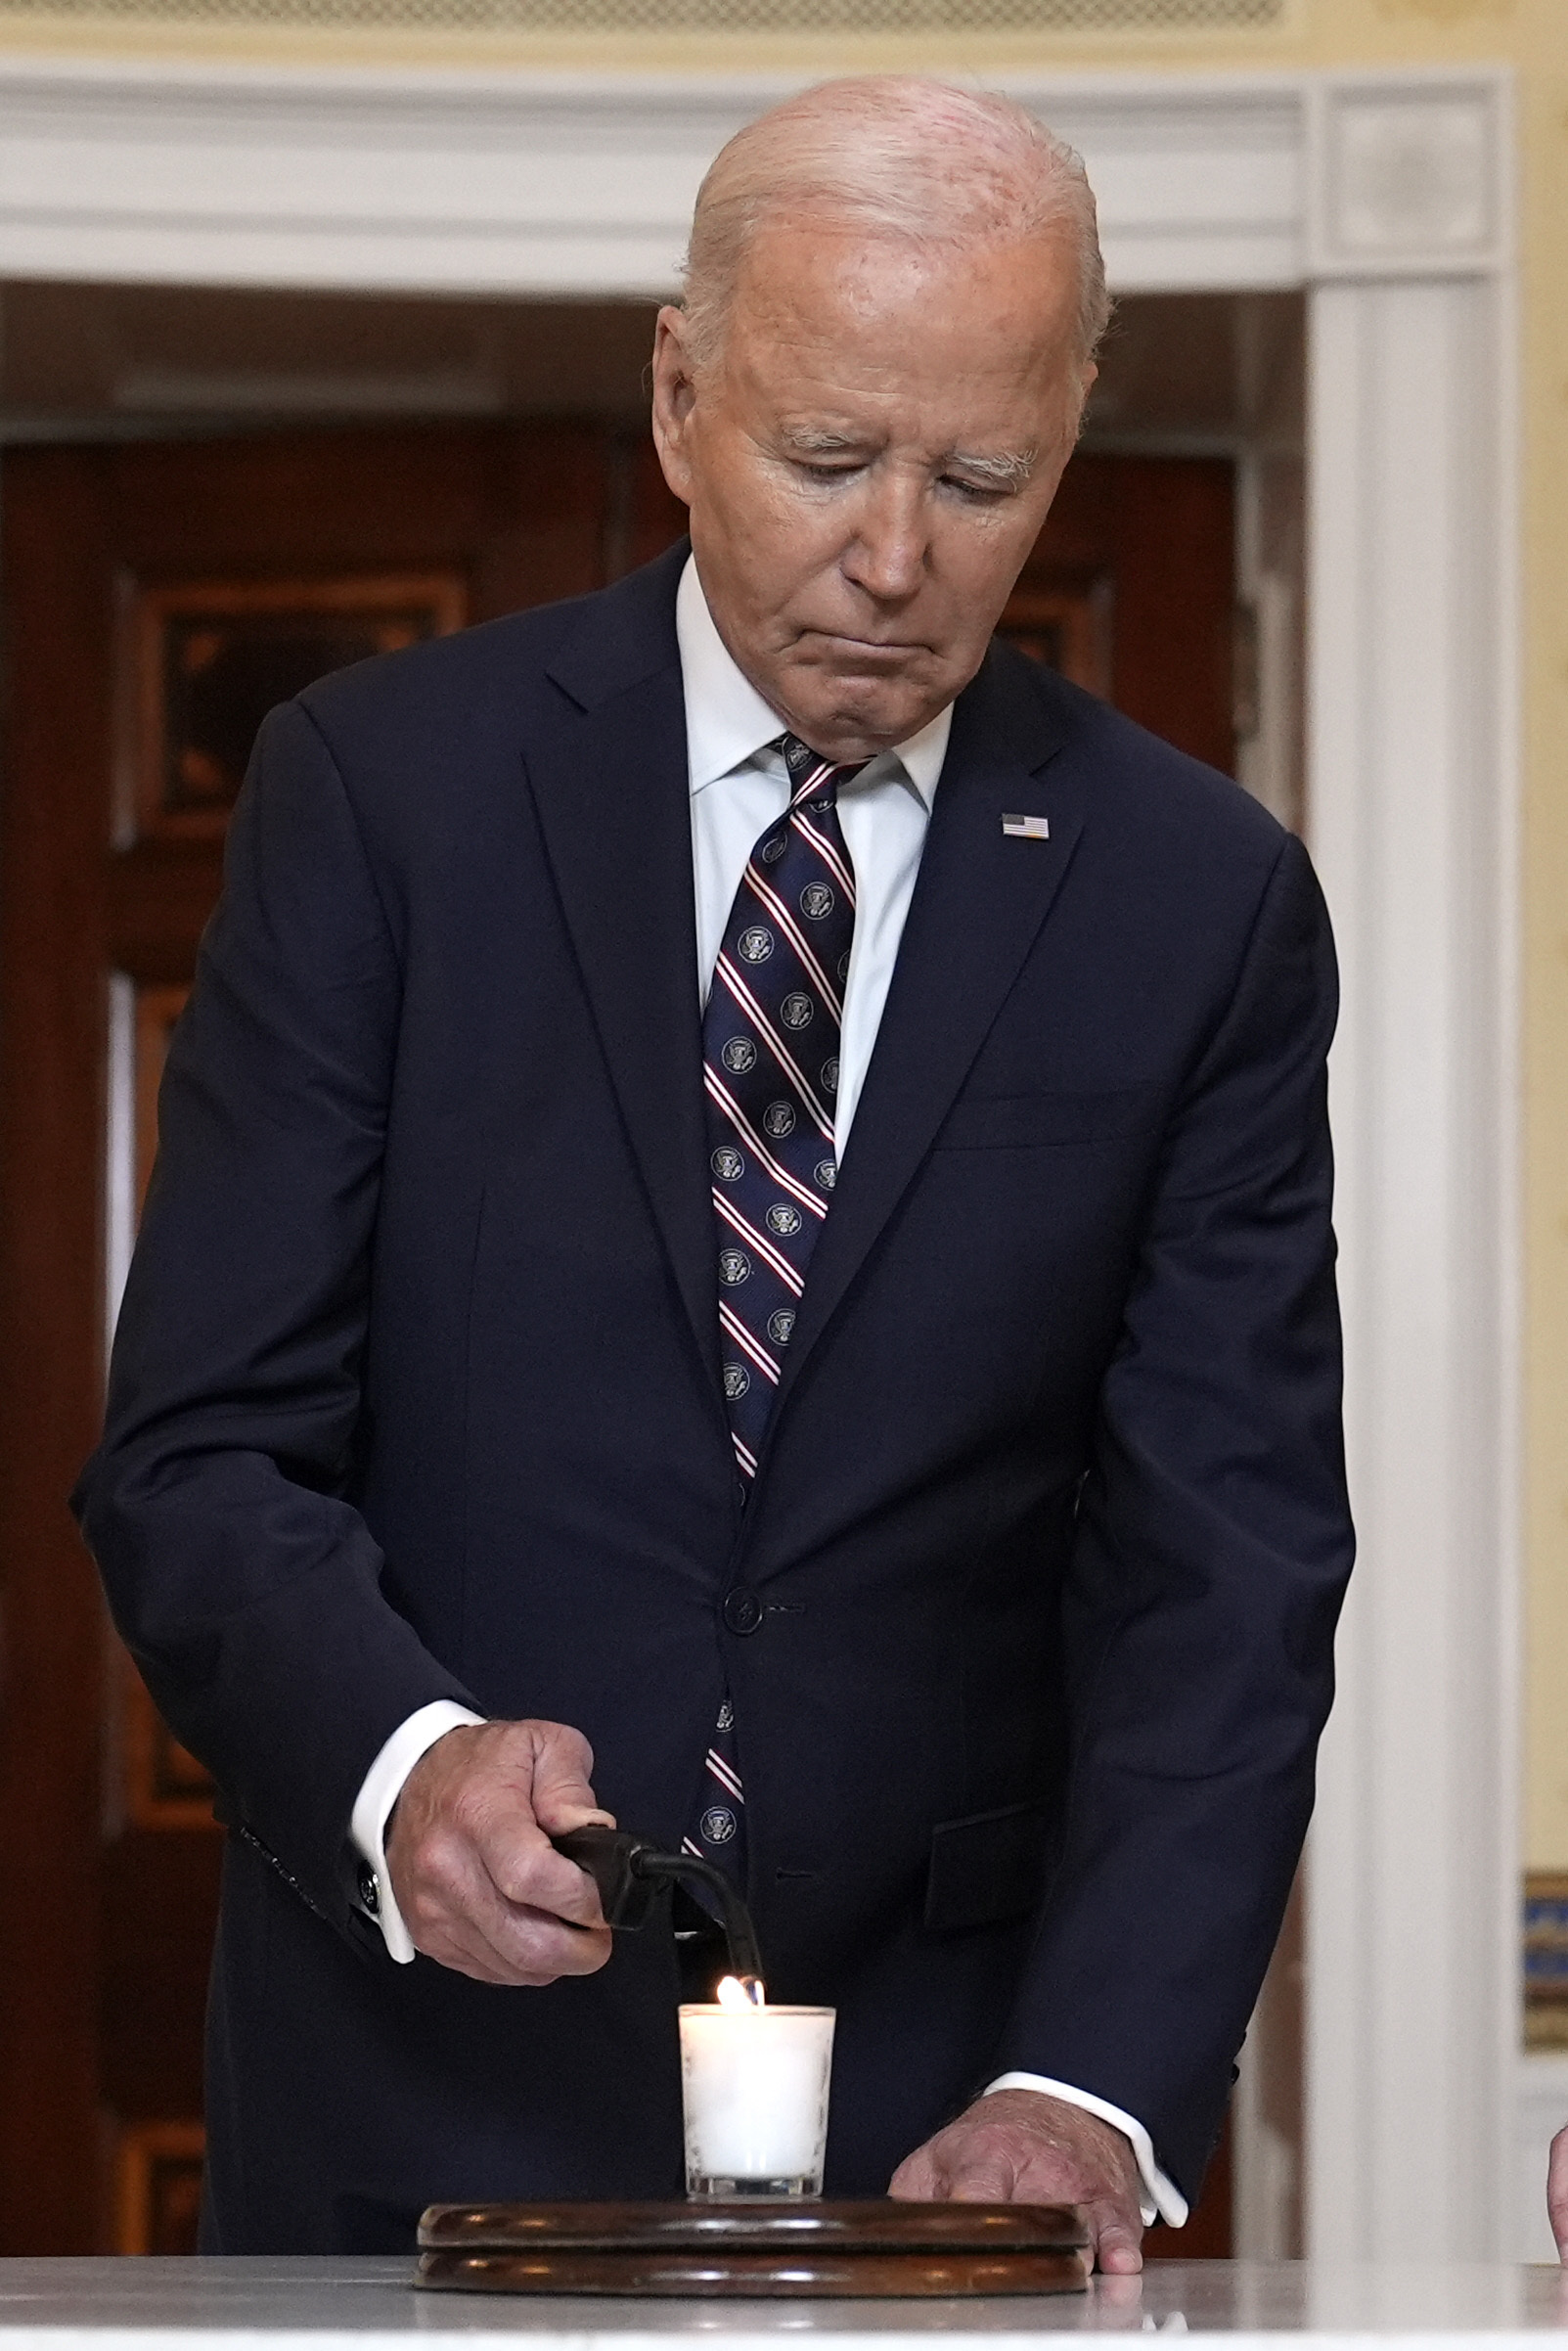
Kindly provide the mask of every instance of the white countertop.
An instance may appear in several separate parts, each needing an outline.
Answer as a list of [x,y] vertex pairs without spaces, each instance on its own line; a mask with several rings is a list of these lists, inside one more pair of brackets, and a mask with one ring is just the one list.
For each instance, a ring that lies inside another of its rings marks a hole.
[[781,2351],[780,2338],[810,2333],[875,2339],[875,2351],[920,2345],[932,2332],[985,2340],[985,2351],[1021,2351],[1043,2333],[1096,2331],[1225,2335],[1229,2351],[1285,2331],[1343,2346],[1395,2337],[1456,2351],[1546,2330],[1568,2331],[1568,2276],[1554,2268],[1501,2265],[1384,2266],[1159,2261],[1135,2280],[1096,2280],[1086,2295],[886,2303],[628,2300],[413,2291],[411,2258],[140,2258],[0,2260],[0,2351],[193,2351],[192,2332],[224,2337],[221,2350],[300,2351],[333,2351],[333,2337],[352,2332],[356,2351],[405,2351],[408,2336],[470,2351],[474,2334],[508,2333],[546,2338],[560,2351],[667,2351],[671,2335],[723,2335],[728,2351]]

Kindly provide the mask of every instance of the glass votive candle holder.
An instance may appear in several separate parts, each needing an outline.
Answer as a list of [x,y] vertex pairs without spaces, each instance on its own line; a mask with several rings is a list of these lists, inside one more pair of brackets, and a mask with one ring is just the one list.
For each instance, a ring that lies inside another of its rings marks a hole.
[[834,2010],[814,2007],[690,2004],[679,2009],[688,2196],[694,2199],[785,2199],[821,2196],[827,2134]]

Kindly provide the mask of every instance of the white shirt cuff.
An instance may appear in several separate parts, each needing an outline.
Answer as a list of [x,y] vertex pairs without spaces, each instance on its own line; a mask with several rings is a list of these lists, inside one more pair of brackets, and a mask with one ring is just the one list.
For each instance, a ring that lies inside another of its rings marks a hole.
[[436,1741],[457,1727],[481,1723],[484,1718],[451,1700],[438,1700],[418,1709],[392,1733],[371,1766],[354,1804],[350,1824],[350,1837],[370,1875],[371,1884],[360,1906],[380,1926],[389,1957],[400,1964],[411,1964],[417,1953],[393,1893],[384,1854],[384,1832],[389,1816],[414,1766]]
[[1184,2226],[1189,2214],[1187,2200],[1157,2165],[1149,2133],[1143,2125],[1106,2101],[1070,2085],[1024,2071],[1010,2071],[989,2083],[983,2095],[1009,2089],[1028,2089],[1046,2094],[1093,2113],[1123,2133],[1133,2148],[1144,2193],[1141,2209],[1145,2227],[1158,2219],[1175,2228]]

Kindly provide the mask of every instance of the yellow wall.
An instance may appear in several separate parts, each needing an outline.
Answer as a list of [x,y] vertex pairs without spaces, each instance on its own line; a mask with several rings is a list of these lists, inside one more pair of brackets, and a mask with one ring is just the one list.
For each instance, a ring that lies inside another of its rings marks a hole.
[[606,69],[838,71],[896,66],[981,74],[1016,69],[1192,71],[1502,61],[1517,67],[1521,148],[1520,225],[1524,279],[1523,522],[1525,784],[1523,861],[1523,1070],[1525,1089],[1525,1359],[1529,1671],[1526,1860],[1532,1868],[1568,1870],[1568,0],[1292,0],[1285,23],[1267,31],[1165,38],[1137,34],[895,38],[436,35],[107,28],[33,20],[0,28],[0,48],[131,51],[281,61],[532,66]]

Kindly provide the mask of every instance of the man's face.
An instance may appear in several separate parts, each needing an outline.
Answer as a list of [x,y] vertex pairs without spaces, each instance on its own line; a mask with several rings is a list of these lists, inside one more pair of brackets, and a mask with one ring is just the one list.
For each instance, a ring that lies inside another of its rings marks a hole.
[[654,431],[668,483],[689,506],[696,567],[715,622],[736,662],[798,736],[838,760],[863,758],[914,735],[969,681],[1046,515],[1070,450],[1080,389],[1070,351],[1077,284],[1068,246],[1057,238],[934,253],[845,226],[810,222],[762,229],[746,252],[721,349],[702,372],[690,366],[681,312],[660,313],[654,358]]

